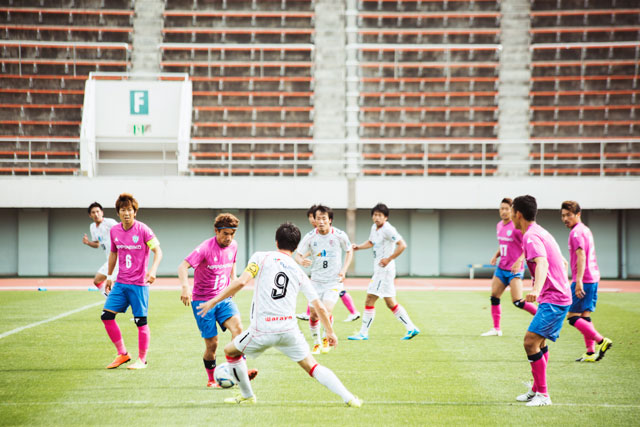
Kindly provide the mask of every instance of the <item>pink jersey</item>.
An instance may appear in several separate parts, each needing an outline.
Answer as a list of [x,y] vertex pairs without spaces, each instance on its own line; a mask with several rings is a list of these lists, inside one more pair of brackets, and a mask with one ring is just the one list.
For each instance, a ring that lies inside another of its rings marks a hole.
[[523,236],[525,257],[531,274],[533,279],[535,274],[536,263],[532,260],[538,257],[543,257],[547,259],[549,266],[547,276],[539,295],[538,300],[539,303],[550,303],[558,305],[571,305],[572,299],[570,285],[567,278],[567,273],[563,261],[563,257],[557,243],[551,234],[546,230],[536,223],[532,223]]
[[228,286],[232,269],[236,261],[237,249],[237,244],[234,240],[228,247],[220,247],[215,236],[203,242],[190,254],[184,259],[195,269],[194,278],[194,286],[192,299],[195,301],[206,301],[212,299],[224,290]]
[[147,225],[135,219],[132,227],[125,231],[121,222],[111,228],[110,232],[111,244],[111,252],[116,252],[118,255],[118,273],[116,281],[123,284],[128,284],[144,286],[150,248],[158,245],[153,232]]
[[[499,243],[500,259],[498,266],[500,269],[507,270],[511,270],[511,268],[517,259],[521,256],[523,251],[522,242],[523,237],[520,230],[516,229],[512,221],[510,221],[505,225],[503,221],[499,221],[496,227],[497,238]],[[524,271],[524,262],[521,267],[520,272]]]
[[599,282],[600,278],[599,270],[596,257],[595,246],[593,236],[590,229],[583,223],[579,221],[570,231],[568,243],[569,248],[572,276],[572,281],[576,282],[577,262],[577,258],[576,251],[580,248],[584,250],[586,260],[583,278],[583,283],[594,283]]

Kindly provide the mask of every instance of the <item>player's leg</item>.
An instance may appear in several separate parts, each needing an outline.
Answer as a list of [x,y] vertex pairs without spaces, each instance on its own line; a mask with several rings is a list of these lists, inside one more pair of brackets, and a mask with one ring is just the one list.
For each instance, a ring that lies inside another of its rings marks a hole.
[[531,315],[535,315],[537,311],[536,305],[532,303],[524,301],[522,293],[523,285],[522,279],[518,276],[514,276],[510,282],[510,288],[512,301],[515,306],[531,314]]
[[218,335],[210,338],[204,338],[205,346],[205,350],[203,356],[203,362],[207,375],[208,380],[207,387],[216,388],[216,383],[214,378],[214,374],[216,366],[216,352],[218,344]]
[[580,331],[583,335],[587,350],[585,354],[576,361],[583,362],[592,362],[601,360],[604,356],[606,352],[612,345],[612,341],[598,332],[592,322],[591,317],[592,312],[596,310],[598,283],[583,283],[583,289],[585,294],[583,298],[577,298],[575,294],[575,283],[572,283],[572,288],[573,302],[569,310],[570,311],[567,317],[570,324]]
[[[535,332],[527,331],[524,338],[524,348],[531,366],[531,370],[533,378],[533,384],[531,392],[527,394],[527,401],[534,401],[534,398],[541,395],[548,399],[547,380],[546,375],[548,358],[544,356],[549,351],[542,352],[542,348],[546,347],[545,344],[545,338]],[[547,404],[551,404],[550,400]],[[521,400],[519,395],[518,400]]]
[[349,322],[354,321],[360,318],[360,314],[355,307],[354,301],[350,295],[347,291],[343,289],[339,295],[344,305],[350,313],[348,317],[343,322]]
[[94,277],[93,283],[96,288],[106,297],[107,295],[104,290],[105,282],[107,278],[108,268],[108,262],[105,262],[99,269],[96,273]]
[[319,317],[313,307],[310,307],[309,324],[310,331],[312,340],[312,354],[320,354],[321,350],[321,341],[320,326]]
[[[228,329],[231,332],[232,340],[234,339],[243,332],[243,328],[237,307],[231,298],[219,303],[216,307],[216,312],[219,318],[225,319],[220,326],[221,326],[223,332]],[[248,376],[251,381],[258,375],[258,370],[254,369],[248,369]],[[230,317],[226,317],[232,314]]]
[[407,340],[411,339],[420,333],[420,331],[412,321],[404,307],[398,303],[394,296],[390,296],[388,297],[384,297],[385,302],[387,306],[392,312],[398,321],[405,326],[407,333],[402,339]]
[[504,283],[500,275],[501,270],[498,267],[492,279],[490,300],[491,302],[491,315],[493,323],[493,328],[485,333],[481,334],[481,336],[501,336],[502,334],[500,323],[501,321],[501,310],[500,299],[506,288],[507,284]]
[[146,359],[150,341],[150,332],[147,315],[148,315],[149,286],[126,285],[125,291],[131,305],[134,321],[138,330],[138,350],[139,348],[138,359],[135,363],[126,369],[145,369],[147,366],[147,359]]
[[129,305],[123,292],[122,285],[116,281],[105,303],[101,317],[102,322],[109,337],[116,348],[117,352],[117,356],[113,362],[106,367],[110,369],[116,368],[124,363],[130,361],[130,357],[127,351],[123,340],[120,329],[115,319],[117,313],[126,311]]
[[304,359],[297,362],[309,375],[317,380],[321,384],[334,393],[341,397],[344,403],[351,407],[360,407],[363,403],[347,389],[333,371],[328,368],[317,363],[313,356],[309,354]]
[[[375,317],[375,303],[379,297],[376,295],[371,293],[367,293],[365,304],[365,308],[364,312],[362,316],[362,322],[360,331],[356,334],[348,337],[349,340],[368,340],[368,336],[369,330]],[[371,289],[371,284],[369,286]]]
[[250,331],[244,331],[233,340],[226,345],[224,349],[227,362],[230,370],[233,374],[238,383],[240,391],[240,395],[233,398],[229,398],[225,399],[225,403],[240,404],[253,404],[257,402],[253,392],[248,375],[247,367],[243,352],[241,349],[245,350],[250,343],[254,340]]
[[[323,303],[328,311],[330,324],[333,325],[333,317],[332,313],[336,303],[339,296],[339,290],[325,292],[322,298]],[[330,352],[331,348],[328,341],[326,337],[326,331],[323,330],[322,342],[321,353],[326,353]]]
[[204,339],[205,345],[205,349],[203,357],[203,362],[208,379],[207,387],[216,387],[217,385],[214,379],[214,375],[216,364],[216,360],[215,356],[218,342],[218,332],[216,324],[215,312],[215,308],[206,313],[204,317],[197,314],[197,306],[205,301],[195,300],[191,302],[194,317],[202,338]]

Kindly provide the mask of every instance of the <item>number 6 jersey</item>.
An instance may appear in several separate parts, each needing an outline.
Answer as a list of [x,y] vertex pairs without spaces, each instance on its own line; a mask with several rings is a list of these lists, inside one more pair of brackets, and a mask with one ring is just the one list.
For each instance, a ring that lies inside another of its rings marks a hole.
[[252,255],[245,270],[255,278],[255,286],[250,315],[251,330],[259,334],[270,333],[280,333],[290,331],[298,328],[297,321],[295,316],[297,295],[301,290],[309,302],[317,300],[318,296],[305,273],[289,255],[275,251],[268,252],[257,252]]
[[351,243],[346,233],[339,229],[331,227],[330,231],[324,235],[320,234],[317,228],[306,234],[300,243],[297,250],[299,254],[304,255],[309,251],[313,263],[311,267],[311,280],[315,283],[325,284],[338,282],[338,275],[342,266],[342,253],[351,250]]
[[145,224],[139,221],[135,220],[131,228],[125,231],[121,222],[110,229],[111,245],[111,252],[118,253],[118,273],[116,281],[123,284],[127,284],[145,286],[145,278],[149,255],[149,251],[159,245],[159,243],[152,230]]

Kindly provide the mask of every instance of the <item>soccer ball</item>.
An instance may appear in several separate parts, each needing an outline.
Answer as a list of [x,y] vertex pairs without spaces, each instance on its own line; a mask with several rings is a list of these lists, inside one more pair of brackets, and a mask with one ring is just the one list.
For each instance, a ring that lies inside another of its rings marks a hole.
[[224,363],[217,366],[214,372],[214,378],[218,385],[223,388],[228,388],[232,387],[236,384],[236,380],[234,376],[229,367],[228,363]]

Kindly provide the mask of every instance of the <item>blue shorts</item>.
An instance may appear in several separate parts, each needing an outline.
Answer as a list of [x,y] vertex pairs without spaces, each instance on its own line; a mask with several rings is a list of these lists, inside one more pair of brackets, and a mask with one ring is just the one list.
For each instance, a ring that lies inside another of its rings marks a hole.
[[230,297],[220,302],[203,317],[197,314],[198,311],[197,306],[205,301],[192,301],[192,310],[202,337],[206,339],[214,337],[218,335],[216,324],[217,321],[223,333],[226,329],[223,325],[224,322],[233,316],[239,314],[239,311],[235,303]]
[[590,311],[591,312],[595,311],[598,296],[597,293],[598,286],[598,282],[592,283],[583,283],[583,289],[585,293],[584,297],[580,299],[576,297],[575,292],[576,283],[574,281],[571,285],[572,303],[569,309],[569,312],[574,313],[582,313],[586,311]]
[[505,287],[510,285],[511,280],[515,278],[519,278],[522,280],[524,276],[524,271],[513,274],[510,270],[506,270],[496,267],[495,274],[494,272],[495,277],[499,278],[501,282],[505,285]]
[[535,333],[543,337],[555,342],[563,325],[563,322],[569,310],[569,305],[564,306],[548,303],[542,303],[538,305],[537,312],[529,326],[528,331]]
[[149,286],[143,286],[119,283],[115,281],[114,285],[105,302],[104,309],[118,313],[124,313],[130,305],[134,317],[146,317],[148,312],[149,290]]

